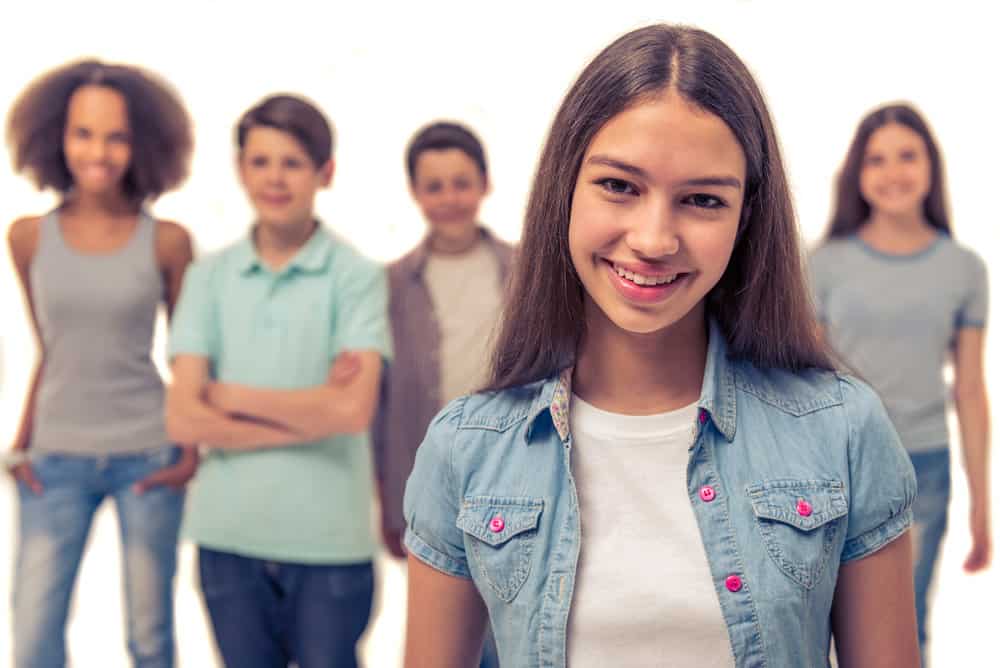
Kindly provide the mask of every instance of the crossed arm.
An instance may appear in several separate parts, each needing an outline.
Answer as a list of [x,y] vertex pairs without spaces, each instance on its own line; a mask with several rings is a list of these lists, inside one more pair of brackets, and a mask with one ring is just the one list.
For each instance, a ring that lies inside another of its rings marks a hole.
[[208,357],[182,354],[175,356],[172,363],[173,381],[167,393],[166,422],[170,437],[179,441],[203,443],[221,449],[248,450],[271,448],[297,444],[336,434],[355,433],[367,429],[375,409],[382,369],[381,355],[373,351],[341,354],[331,366],[326,383],[305,389],[281,390],[212,382]]

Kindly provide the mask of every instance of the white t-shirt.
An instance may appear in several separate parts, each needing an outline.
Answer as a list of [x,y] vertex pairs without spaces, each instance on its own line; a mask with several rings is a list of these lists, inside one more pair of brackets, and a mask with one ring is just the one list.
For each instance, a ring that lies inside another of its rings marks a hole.
[[480,242],[468,252],[453,256],[432,253],[427,262],[424,275],[440,330],[440,394],[443,403],[476,390],[487,381],[492,337],[501,312],[502,294],[498,260],[485,242]]
[[694,439],[697,409],[695,404],[667,413],[645,416],[629,416],[602,411],[573,395],[570,407],[570,430],[573,437],[572,466],[580,503],[582,543],[568,627],[568,666],[575,668],[696,666],[700,668],[733,668],[734,660],[728,634],[687,489],[688,450]]

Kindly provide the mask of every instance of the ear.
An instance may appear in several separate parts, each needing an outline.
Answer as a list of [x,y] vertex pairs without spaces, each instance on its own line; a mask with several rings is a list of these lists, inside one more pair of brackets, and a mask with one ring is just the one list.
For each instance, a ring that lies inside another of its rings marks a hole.
[[246,187],[246,181],[243,163],[243,154],[242,150],[237,150],[235,158],[234,164],[238,179],[243,187]]
[[320,169],[320,179],[322,187],[326,188],[331,186],[335,170],[335,162],[333,158],[330,158]]

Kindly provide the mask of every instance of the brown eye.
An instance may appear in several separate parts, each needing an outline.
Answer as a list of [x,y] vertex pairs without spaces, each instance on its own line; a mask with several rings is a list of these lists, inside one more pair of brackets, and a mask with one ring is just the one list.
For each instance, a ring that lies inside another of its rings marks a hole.
[[634,186],[625,180],[614,178],[606,178],[595,182],[604,189],[614,195],[637,195],[638,191]]
[[692,195],[687,196],[684,201],[698,208],[711,209],[715,209],[724,208],[728,205],[720,198],[710,194],[701,193],[697,193]]

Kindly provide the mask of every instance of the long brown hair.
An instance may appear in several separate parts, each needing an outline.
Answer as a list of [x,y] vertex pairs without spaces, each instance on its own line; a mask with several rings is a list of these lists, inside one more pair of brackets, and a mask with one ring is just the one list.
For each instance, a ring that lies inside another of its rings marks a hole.
[[15,172],[26,172],[39,189],[52,188],[65,196],[74,184],[63,153],[63,137],[70,97],[82,86],[93,85],[109,88],[121,94],[126,102],[131,133],[132,156],[122,184],[125,196],[136,203],[151,200],[181,184],[187,177],[193,145],[191,121],[181,99],[170,84],[151,72],[132,65],[107,64],[96,60],[86,60],[70,63],[45,73],[29,85],[13,104],[7,120],[6,139],[11,151]]
[[835,189],[835,208],[827,234],[828,238],[848,236],[856,232],[869,218],[872,209],[860,192],[860,176],[869,139],[876,130],[890,123],[902,124],[920,135],[926,146],[931,166],[930,190],[924,202],[923,213],[928,223],[945,234],[951,236],[951,229],[943,162],[938,146],[928,125],[916,109],[907,104],[898,103],[880,107],[870,112],[862,119],[858,126],[837,179]]
[[728,341],[730,354],[761,366],[794,369],[832,366],[818,336],[805,284],[795,219],[777,139],[763,96],[747,68],[721,40],[701,30],[668,25],[651,25],[626,34],[607,47],[584,69],[559,108],[542,152],[527,209],[524,229],[492,365],[492,376],[488,389],[497,390],[540,380],[572,364],[585,327],[583,289],[569,255],[568,232],[572,195],[583,156],[594,135],[616,114],[671,87],[689,101],[722,119],[734,133],[746,156],[747,184],[736,245],[725,273],[707,297],[707,313],[718,321]]

